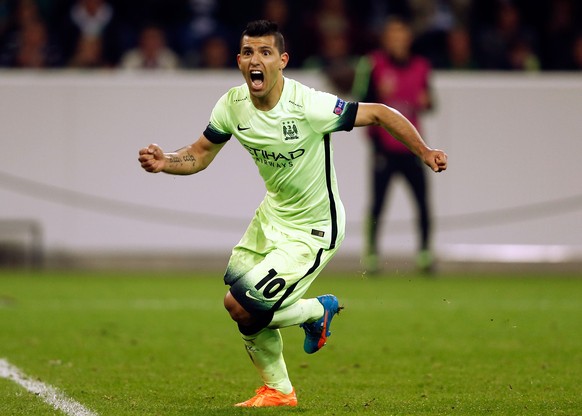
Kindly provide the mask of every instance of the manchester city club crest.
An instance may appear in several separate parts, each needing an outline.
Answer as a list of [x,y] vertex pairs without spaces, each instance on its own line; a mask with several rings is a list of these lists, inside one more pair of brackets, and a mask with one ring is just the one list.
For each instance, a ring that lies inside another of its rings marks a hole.
[[283,139],[287,141],[288,140],[295,140],[299,139],[299,134],[297,126],[295,120],[288,120],[282,122]]

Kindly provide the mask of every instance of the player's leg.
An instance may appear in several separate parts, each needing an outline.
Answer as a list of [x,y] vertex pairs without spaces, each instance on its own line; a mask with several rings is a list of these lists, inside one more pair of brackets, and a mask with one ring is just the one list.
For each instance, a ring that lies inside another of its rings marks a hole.
[[[256,288],[269,275],[272,266],[265,261],[269,253],[275,251],[275,242],[266,236],[264,226],[258,213],[253,219],[239,243],[233,249],[224,278],[225,282],[230,288],[225,297],[224,304],[232,319],[237,323],[247,352],[268,390],[261,389],[261,393],[278,392],[282,395],[294,394],[283,356],[283,344],[280,334],[277,330],[267,328],[267,324],[272,320],[272,301]],[[253,406],[274,405],[264,403],[261,398],[265,394],[239,404],[243,406]],[[269,286],[273,290],[277,288]]]
[[283,344],[278,328],[267,328],[273,317],[274,312],[292,292],[292,285],[309,270],[309,258],[313,250],[307,244],[288,242],[285,236],[263,221],[258,214],[239,243],[233,250],[225,276],[225,282],[231,287],[225,298],[225,305],[231,316],[238,324],[246,349],[264,384],[254,397],[238,405],[241,406],[263,406],[292,405],[296,404],[295,394],[287,373],[287,369],[283,356]]
[[386,195],[393,173],[392,165],[390,164],[387,155],[378,149],[372,156],[370,201],[368,213],[365,223],[365,248],[363,264],[366,271],[373,273],[378,271],[378,235],[381,225],[381,217],[384,206]]
[[274,328],[281,328],[293,326],[308,322],[312,322],[320,318],[324,315],[324,308],[321,302],[319,302],[317,298],[312,298],[308,299],[300,299],[288,306],[275,311],[273,318],[269,324],[269,327]]
[[425,168],[415,156],[411,155],[403,165],[402,172],[413,194],[417,212],[418,242],[417,265],[422,272],[429,272],[433,271],[433,264],[434,260],[431,251],[430,243],[431,235],[431,216],[428,198],[427,177]]
[[[239,405],[244,406],[259,406],[292,405],[296,404],[296,400],[283,357],[283,344],[279,333],[277,324],[273,324],[273,318],[281,306],[289,307],[298,301],[316,275],[332,256],[322,256],[322,250],[317,251],[303,241],[294,241],[282,240],[269,242],[272,246],[267,248],[263,260],[244,273],[250,258],[257,255],[247,245],[242,252],[241,247],[247,243],[243,240],[233,251],[225,279],[231,287],[225,299],[225,304],[231,315],[237,322],[247,350],[265,385],[256,396]],[[309,306],[318,303],[317,299],[301,303],[306,307],[286,311],[282,319],[286,321],[285,326],[319,318],[323,314],[321,303],[316,309]],[[245,251],[247,255],[239,255]]]
[[[277,307],[273,309],[273,318],[269,324],[269,328],[281,328],[295,325],[299,325],[305,330],[304,351],[310,354],[316,352],[326,344],[327,339],[331,334],[330,328],[333,317],[339,312],[341,308],[337,299],[334,295],[329,294],[307,299],[302,298],[312,283],[333,257],[337,251],[337,247],[331,250],[318,249],[313,265],[297,280],[289,286],[279,300]],[[291,282],[294,278],[287,278]]]
[[[295,405],[297,401],[290,381],[288,376],[285,362],[283,358],[283,344],[280,334],[277,330],[266,328],[272,317],[271,302],[260,295],[255,296],[250,293],[256,293],[255,285],[260,281],[263,270],[259,270],[260,266],[267,256],[275,248],[273,240],[267,238],[259,213],[253,219],[239,243],[233,249],[224,278],[226,284],[231,286],[224,299],[224,304],[232,319],[237,323],[247,352],[263,381],[264,385],[257,391],[257,395],[250,399],[236,405],[245,407],[260,406]],[[233,291],[237,293],[240,302],[233,295]],[[269,270],[264,270],[266,276]]]

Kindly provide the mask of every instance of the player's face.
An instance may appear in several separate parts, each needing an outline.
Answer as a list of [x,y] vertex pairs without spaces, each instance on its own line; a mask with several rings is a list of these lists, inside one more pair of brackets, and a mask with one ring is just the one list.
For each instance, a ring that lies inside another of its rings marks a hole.
[[406,59],[410,52],[410,48],[412,41],[412,33],[408,26],[400,22],[390,22],[385,28],[382,41],[385,49],[396,58],[402,59]]
[[[283,80],[282,71],[288,63],[288,57],[287,53],[280,53],[275,44],[275,36],[253,37],[244,36],[241,42],[241,50],[237,57],[238,65],[245,79],[252,96],[258,99],[268,99],[272,92],[278,97],[272,97],[278,100],[282,87]],[[274,89],[275,85],[280,88]]]

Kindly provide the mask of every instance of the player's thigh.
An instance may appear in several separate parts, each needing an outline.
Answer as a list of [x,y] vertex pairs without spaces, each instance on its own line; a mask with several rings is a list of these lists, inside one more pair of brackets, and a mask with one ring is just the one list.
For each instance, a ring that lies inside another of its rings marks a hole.
[[287,307],[293,304],[303,297],[313,282],[333,257],[338,250],[339,246],[331,250],[327,249],[318,249],[314,260],[306,273],[302,275],[300,279],[295,282],[291,288],[290,286],[279,301],[278,309]]
[[314,279],[331,256],[323,255],[324,250],[302,241],[294,240],[282,241],[259,262],[247,272],[231,284],[231,293],[246,310],[252,313],[266,312],[297,301],[305,292]]
[[265,229],[266,225],[262,223],[259,217],[255,215],[241,239],[237,245],[233,249],[226,269],[224,278],[225,284],[232,286],[238,280],[252,269],[258,264],[263,261],[267,254],[273,250],[276,246],[276,242],[266,236]]

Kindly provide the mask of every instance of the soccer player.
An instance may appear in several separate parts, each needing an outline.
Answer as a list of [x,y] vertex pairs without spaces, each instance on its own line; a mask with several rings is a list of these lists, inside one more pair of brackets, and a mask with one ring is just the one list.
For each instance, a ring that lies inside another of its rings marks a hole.
[[330,333],[331,320],[341,310],[337,298],[331,294],[309,299],[302,298],[310,285],[336,252],[344,237],[344,210],[340,200],[332,156],[330,133],[375,124],[387,129],[404,143],[436,173],[447,168],[447,155],[442,151],[429,148],[412,125],[398,112],[382,104],[347,102],[329,93],[316,91],[282,75],[289,59],[284,47],[284,39],[275,23],[262,20],[249,23],[242,34],[237,62],[246,83],[233,88],[220,98],[212,111],[209,124],[196,142],[174,152],[166,153],[155,143],[139,151],[139,162],[146,171],[182,175],[193,174],[207,168],[233,134],[254,160],[265,183],[267,193],[240,242],[234,247],[223,279],[230,287],[224,299],[224,306],[237,324],[247,351],[264,384],[251,399],[235,405],[245,407],[297,406],[297,397],[289,378],[282,352],[283,344],[279,328],[298,325],[305,331],[304,351],[313,354],[324,346]]

